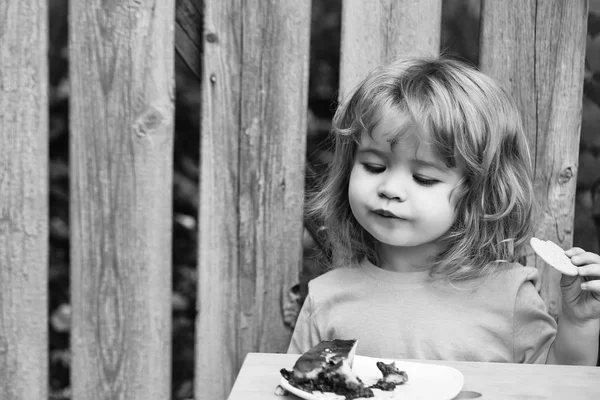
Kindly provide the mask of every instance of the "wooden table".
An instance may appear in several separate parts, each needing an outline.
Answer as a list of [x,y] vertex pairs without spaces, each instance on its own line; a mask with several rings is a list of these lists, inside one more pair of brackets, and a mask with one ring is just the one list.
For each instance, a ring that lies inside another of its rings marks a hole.
[[[508,364],[501,363],[455,362],[406,360],[450,366],[460,371],[464,376],[465,381],[461,394],[456,399],[478,398],[482,400],[497,399],[507,400],[514,399],[558,399],[563,400],[600,399],[600,367]],[[228,400],[298,400],[296,396],[290,394],[286,396],[275,396],[274,391],[281,378],[279,372],[281,368],[291,369],[298,355],[249,353],[242,366]]]

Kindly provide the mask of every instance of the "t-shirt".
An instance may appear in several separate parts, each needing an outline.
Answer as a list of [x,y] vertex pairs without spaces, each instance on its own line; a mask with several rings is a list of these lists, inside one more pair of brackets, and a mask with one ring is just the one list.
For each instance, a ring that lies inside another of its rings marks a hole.
[[557,326],[536,288],[539,280],[538,270],[515,263],[504,267],[491,275],[456,283],[430,277],[427,271],[402,273],[383,270],[366,261],[359,265],[334,269],[312,280],[309,284],[309,293],[299,315],[289,348],[287,353],[303,353],[323,340],[342,339],[358,339],[357,354],[382,358],[531,363],[545,363],[551,345],[555,339]]

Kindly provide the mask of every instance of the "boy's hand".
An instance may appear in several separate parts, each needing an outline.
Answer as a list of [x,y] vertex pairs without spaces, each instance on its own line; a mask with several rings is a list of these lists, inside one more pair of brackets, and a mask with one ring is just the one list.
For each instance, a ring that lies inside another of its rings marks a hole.
[[561,279],[561,288],[563,299],[562,309],[565,316],[574,322],[582,323],[591,320],[600,318],[600,255],[586,251],[580,248],[575,247],[568,250],[565,253],[578,268],[579,275],[574,277],[572,276],[563,275]]

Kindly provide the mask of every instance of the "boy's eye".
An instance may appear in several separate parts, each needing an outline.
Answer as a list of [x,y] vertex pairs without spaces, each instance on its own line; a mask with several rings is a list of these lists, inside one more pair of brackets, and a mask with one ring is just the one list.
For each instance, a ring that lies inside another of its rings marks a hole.
[[385,171],[385,166],[379,165],[378,164],[362,163],[363,166],[365,170],[371,173],[380,173]]
[[416,175],[414,175],[413,178],[417,183],[423,186],[432,186],[440,182],[439,180],[426,178]]

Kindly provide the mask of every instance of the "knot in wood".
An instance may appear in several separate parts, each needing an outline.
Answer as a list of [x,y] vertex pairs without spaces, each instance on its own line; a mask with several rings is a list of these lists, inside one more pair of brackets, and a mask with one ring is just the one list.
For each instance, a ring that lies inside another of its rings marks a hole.
[[573,176],[573,172],[571,167],[568,167],[562,171],[559,177],[559,182],[560,184],[564,184],[571,180]]
[[135,133],[139,136],[142,137],[151,132],[156,130],[162,123],[164,119],[163,114],[156,107],[152,107],[141,115],[136,122],[134,129]]
[[212,43],[216,43],[218,40],[218,36],[214,33],[210,32],[205,35],[207,42]]

